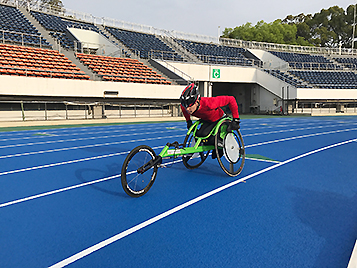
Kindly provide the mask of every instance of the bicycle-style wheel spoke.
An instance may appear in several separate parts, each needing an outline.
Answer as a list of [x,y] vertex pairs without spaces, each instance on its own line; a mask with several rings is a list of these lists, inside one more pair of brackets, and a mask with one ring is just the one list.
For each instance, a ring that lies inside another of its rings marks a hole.
[[156,155],[154,151],[149,146],[142,145],[133,149],[128,155],[125,160],[123,164],[121,175],[121,180],[124,191],[129,195],[133,197],[138,197],[143,195],[149,190],[153,183],[156,177],[157,171],[157,166],[152,167],[146,171],[142,173],[137,170],[142,167],[146,164],[151,160],[155,159]]
[[[186,168],[190,169],[194,169],[199,167],[205,161],[209,154],[209,151],[205,152],[202,152],[184,155],[182,157],[183,162]],[[185,137],[184,143],[184,147],[194,147],[196,143],[194,136],[191,132],[190,134]]]

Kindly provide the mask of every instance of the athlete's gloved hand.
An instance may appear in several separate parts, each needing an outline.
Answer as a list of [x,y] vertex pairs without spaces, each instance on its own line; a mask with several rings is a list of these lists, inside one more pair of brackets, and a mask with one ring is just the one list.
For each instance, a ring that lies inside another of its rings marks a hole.
[[193,125],[192,120],[188,120],[187,123],[187,129],[191,129],[189,128]]
[[228,132],[231,132],[233,130],[237,130],[241,127],[239,125],[240,123],[240,119],[238,118],[234,118],[230,124],[227,129]]

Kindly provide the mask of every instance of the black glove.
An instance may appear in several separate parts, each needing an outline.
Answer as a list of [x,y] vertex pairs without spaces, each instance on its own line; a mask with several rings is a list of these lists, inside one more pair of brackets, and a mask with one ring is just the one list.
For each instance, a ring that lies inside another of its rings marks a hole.
[[229,125],[227,129],[228,132],[231,132],[233,130],[238,130],[240,128],[239,123],[240,125],[240,119],[238,118],[234,118]]
[[188,120],[187,123],[187,129],[191,129],[189,128],[193,125],[192,120]]

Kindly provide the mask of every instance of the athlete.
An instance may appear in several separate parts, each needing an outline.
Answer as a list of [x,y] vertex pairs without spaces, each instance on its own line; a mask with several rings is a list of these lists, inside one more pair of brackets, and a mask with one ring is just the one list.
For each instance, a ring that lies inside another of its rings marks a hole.
[[[221,107],[229,105],[228,106],[232,114],[233,120],[229,126],[229,130],[235,130],[239,129],[239,122],[240,122],[237,103],[233,96],[202,97],[200,95],[197,87],[193,82],[184,89],[182,93],[180,98],[181,104],[181,109],[183,113],[187,123],[188,130],[192,125],[191,115],[201,119],[202,123],[201,127],[196,133],[197,136],[207,136],[211,130],[216,124],[225,114]],[[214,150],[211,157],[216,159],[216,154]],[[220,157],[224,154],[220,152],[219,155]],[[212,140],[207,142],[212,143]]]

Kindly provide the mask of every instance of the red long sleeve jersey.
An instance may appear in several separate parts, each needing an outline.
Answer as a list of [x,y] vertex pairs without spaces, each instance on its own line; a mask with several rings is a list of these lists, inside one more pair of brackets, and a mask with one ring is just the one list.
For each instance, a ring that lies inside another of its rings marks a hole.
[[[228,105],[232,113],[233,118],[239,118],[238,107],[235,98],[232,96],[218,96],[216,97],[201,97],[199,109],[192,114],[194,116],[202,119],[206,121],[214,122],[218,120],[222,117],[224,113],[221,107]],[[186,119],[186,121],[190,120],[190,115],[185,108],[181,104],[181,109]]]

